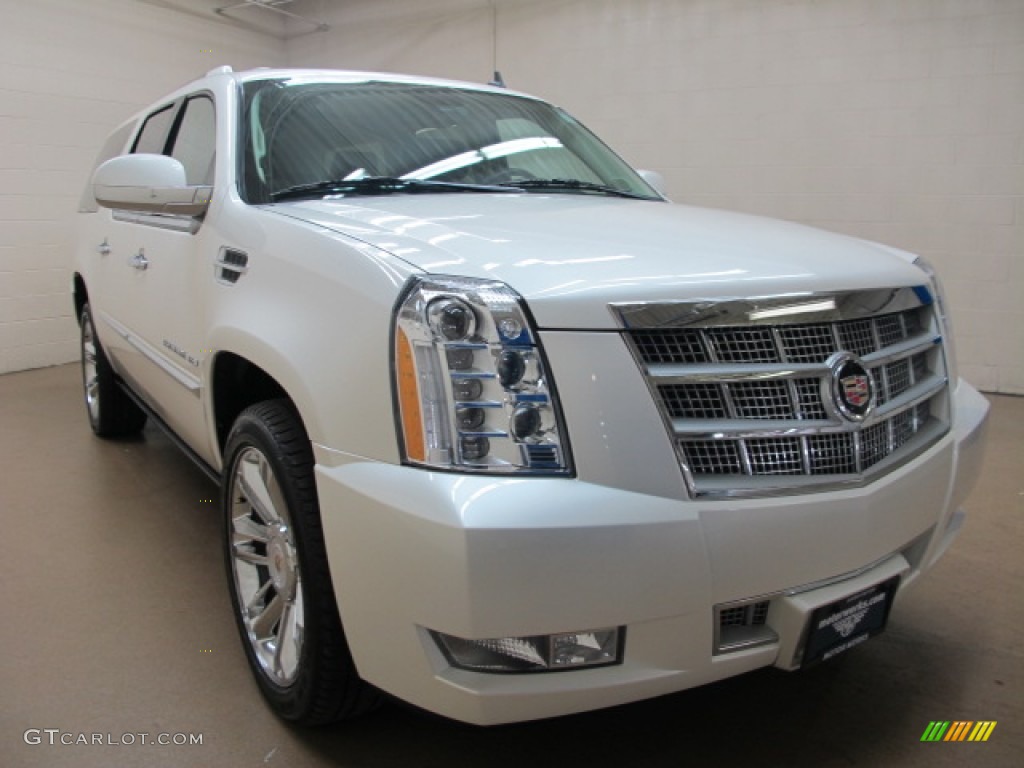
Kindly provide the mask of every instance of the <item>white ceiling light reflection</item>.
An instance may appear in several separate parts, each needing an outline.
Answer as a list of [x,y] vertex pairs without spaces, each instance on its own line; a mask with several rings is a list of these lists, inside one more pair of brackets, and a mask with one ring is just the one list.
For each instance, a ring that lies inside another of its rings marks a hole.
[[635,258],[632,254],[622,254],[621,255],[588,257],[559,260],[551,260],[534,258],[526,259],[513,263],[513,266],[520,267],[537,266],[535,265],[556,266],[597,263],[628,260]]
[[561,142],[553,137],[531,137],[511,140],[483,147],[477,150],[465,152],[449,157],[403,175],[402,179],[426,180],[475,165],[486,160],[489,161],[525,152],[546,149],[562,148]]
[[749,320],[754,321],[773,318],[784,317],[802,314],[828,312],[836,309],[836,303],[834,299],[830,298],[825,300],[806,302],[752,311],[747,313]]

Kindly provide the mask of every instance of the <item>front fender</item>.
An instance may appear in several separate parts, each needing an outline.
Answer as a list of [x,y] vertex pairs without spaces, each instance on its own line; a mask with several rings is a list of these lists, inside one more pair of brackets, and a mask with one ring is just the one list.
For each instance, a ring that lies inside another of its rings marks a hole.
[[[215,355],[227,351],[239,356],[271,375],[293,401],[314,444],[373,460],[397,462],[399,458],[391,398],[390,339],[391,316],[398,292],[415,269],[376,248],[315,225],[263,211],[258,212],[259,236],[247,249],[248,269],[234,284],[217,284],[205,347],[210,351],[204,362],[205,381],[211,383]],[[213,394],[207,393],[207,415],[213,431]]]

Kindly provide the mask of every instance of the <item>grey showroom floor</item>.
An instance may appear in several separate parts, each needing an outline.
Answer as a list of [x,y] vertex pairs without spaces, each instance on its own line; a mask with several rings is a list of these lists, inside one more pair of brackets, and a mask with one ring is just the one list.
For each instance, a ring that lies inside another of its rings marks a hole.
[[[945,559],[898,604],[886,633],[837,662],[797,675],[767,669],[716,685],[634,705],[551,721],[487,729],[459,725],[393,703],[361,720],[328,729],[301,731],[282,724],[265,709],[245,665],[229,611],[215,513],[216,489],[158,432],[148,428],[140,441],[103,442],[90,435],[80,400],[78,368],[70,365],[0,377],[0,488],[2,616],[0,627],[0,766],[281,766],[442,767],[473,766],[1019,766],[1024,764],[1024,654],[1024,398],[995,397],[983,479],[971,498],[968,525]],[[920,743],[921,734],[931,720],[994,720],[998,723],[987,743]],[[127,734],[202,734],[202,745],[60,745],[60,734]],[[51,746],[45,729],[58,729],[57,743]]]

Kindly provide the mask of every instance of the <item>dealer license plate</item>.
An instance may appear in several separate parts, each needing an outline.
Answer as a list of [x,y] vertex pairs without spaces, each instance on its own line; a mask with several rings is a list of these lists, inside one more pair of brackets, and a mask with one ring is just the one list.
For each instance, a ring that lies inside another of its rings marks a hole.
[[803,657],[802,667],[806,667],[834,657],[858,645],[883,631],[900,578],[896,576],[884,582],[815,610],[811,617],[809,633]]

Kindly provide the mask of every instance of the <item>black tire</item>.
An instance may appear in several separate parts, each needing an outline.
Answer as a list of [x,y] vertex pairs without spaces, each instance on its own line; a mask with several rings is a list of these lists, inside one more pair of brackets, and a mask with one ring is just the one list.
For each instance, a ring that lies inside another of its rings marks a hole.
[[84,399],[91,428],[96,435],[105,438],[122,437],[136,435],[143,429],[147,418],[146,414],[116,383],[113,371],[96,334],[89,304],[84,304],[79,318],[81,363]]
[[313,471],[314,462],[310,442],[297,414],[286,400],[273,400],[249,407],[236,419],[227,441],[222,497],[225,559],[233,611],[246,655],[261,692],[277,715],[300,725],[320,725],[357,716],[376,707],[382,695],[358,677],[344,635],[328,567]]

